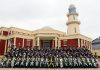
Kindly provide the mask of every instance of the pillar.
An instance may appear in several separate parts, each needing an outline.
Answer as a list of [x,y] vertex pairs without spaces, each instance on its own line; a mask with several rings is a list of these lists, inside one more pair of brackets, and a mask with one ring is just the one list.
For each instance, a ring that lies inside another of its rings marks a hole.
[[83,45],[85,48],[85,40],[83,40]]
[[61,42],[59,38],[58,43],[58,50],[61,46]]
[[81,47],[81,38],[80,40],[80,49]]
[[88,48],[89,46],[89,41],[87,41],[87,49],[90,49]]
[[57,44],[57,37],[55,37],[55,49],[56,49],[58,45]]
[[80,48],[80,39],[78,39],[78,48]]
[[85,48],[87,48],[87,41],[85,39]]
[[87,47],[86,48],[88,49],[88,41],[86,41],[86,45]]
[[83,46],[83,40],[81,38],[81,49]]
[[24,48],[24,37],[23,40],[22,48]]
[[90,51],[90,41],[89,44],[88,48]]
[[92,51],[92,42],[90,42],[90,51]]
[[85,49],[85,40],[83,40],[83,45]]
[[41,38],[37,37],[37,45],[39,48],[40,50],[40,39]]
[[55,40],[52,40],[52,47],[54,50],[55,46]]
[[32,48],[34,48],[35,42],[33,38]]
[[3,35],[3,31],[1,31],[1,35]]
[[16,37],[14,37],[14,48],[16,48]]
[[6,40],[5,47],[4,54],[6,54],[7,50],[7,46],[8,48],[7,43],[7,38]]
[[9,49],[9,38],[8,40],[8,44],[7,47],[8,45],[7,51],[8,53]]

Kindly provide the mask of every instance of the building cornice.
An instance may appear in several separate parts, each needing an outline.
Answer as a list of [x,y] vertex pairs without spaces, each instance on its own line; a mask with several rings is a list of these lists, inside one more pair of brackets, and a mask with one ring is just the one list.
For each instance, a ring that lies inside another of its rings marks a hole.
[[66,25],[73,24],[78,23],[76,24],[80,24],[80,21],[70,21],[66,23]]
[[76,16],[80,15],[77,13],[68,13],[67,16],[68,17],[71,15],[78,15]]

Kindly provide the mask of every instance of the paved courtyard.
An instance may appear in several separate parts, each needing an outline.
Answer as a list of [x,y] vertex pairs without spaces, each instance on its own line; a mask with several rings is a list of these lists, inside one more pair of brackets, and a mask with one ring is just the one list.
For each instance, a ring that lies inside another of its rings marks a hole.
[[43,69],[39,68],[0,68],[0,70],[100,70],[100,68],[41,68]]

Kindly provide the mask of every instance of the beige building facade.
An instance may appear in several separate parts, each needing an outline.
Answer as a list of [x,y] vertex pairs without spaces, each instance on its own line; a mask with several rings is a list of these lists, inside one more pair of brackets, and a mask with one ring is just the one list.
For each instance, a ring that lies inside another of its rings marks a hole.
[[9,47],[10,49],[13,44],[14,47],[21,48],[40,48],[38,49],[43,48],[52,48],[56,49],[59,48],[63,48],[68,47],[77,48],[81,47],[86,48],[90,50],[92,50],[92,39],[81,34],[80,33],[80,21],[78,19],[78,13],[76,11],[76,7],[74,5],[70,5],[68,15],[67,13],[68,21],[66,24],[66,26],[69,28],[67,29],[66,30],[67,33],[56,30],[50,27],[44,27],[40,29],[34,31],[30,31],[26,30],[13,27],[8,28],[4,27],[1,27],[0,30],[0,55],[4,55],[8,50],[9,52]]

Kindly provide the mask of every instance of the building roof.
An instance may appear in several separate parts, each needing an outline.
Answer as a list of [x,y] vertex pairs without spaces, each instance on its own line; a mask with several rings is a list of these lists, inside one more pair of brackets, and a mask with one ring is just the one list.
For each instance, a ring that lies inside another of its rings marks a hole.
[[42,28],[41,28],[37,30],[34,30],[33,33],[55,33],[62,34],[66,34],[66,33],[52,28],[47,26]]
[[100,44],[100,37],[95,39],[91,42],[94,44],[98,44],[96,43]]
[[100,49],[100,37],[95,39],[92,41],[93,48],[96,49]]

